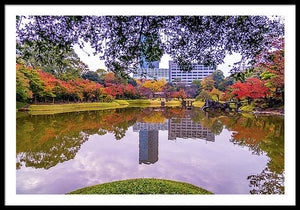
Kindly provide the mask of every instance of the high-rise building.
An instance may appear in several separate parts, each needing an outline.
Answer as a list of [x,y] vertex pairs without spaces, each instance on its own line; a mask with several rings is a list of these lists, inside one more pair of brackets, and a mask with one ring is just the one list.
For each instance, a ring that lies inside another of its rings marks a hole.
[[[133,74],[133,78],[141,79],[143,78],[148,79],[152,79],[161,80],[163,77],[167,82],[178,83],[182,83],[189,86],[194,80],[201,80],[205,77],[211,75],[214,71],[215,70],[211,67],[200,64],[192,64],[193,66],[192,70],[188,72],[182,71],[180,69],[178,65],[173,61],[169,61],[169,69],[159,68],[157,63],[157,68],[141,68],[137,69],[135,73]],[[144,67],[149,65],[147,62]]]
[[169,82],[176,83],[182,83],[186,85],[190,85],[194,80],[201,80],[205,77],[211,75],[214,71],[215,70],[211,67],[202,65],[203,64],[192,64],[193,66],[192,70],[189,72],[181,71],[178,65],[173,61],[169,61]]
[[143,62],[142,62],[141,66],[142,70],[144,68],[159,68],[159,61],[149,62],[146,61],[144,57],[141,58]]
[[153,79],[160,80],[163,78],[168,82],[169,80],[169,69],[155,68],[140,68],[135,71],[137,72],[133,74],[133,78],[142,79],[150,79],[155,80]]

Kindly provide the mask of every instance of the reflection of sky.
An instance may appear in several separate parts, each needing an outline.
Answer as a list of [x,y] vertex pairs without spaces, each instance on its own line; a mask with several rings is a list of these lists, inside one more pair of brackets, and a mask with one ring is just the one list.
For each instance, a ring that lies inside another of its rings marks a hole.
[[229,140],[231,133],[224,128],[220,135],[216,136],[215,142],[211,142],[198,139],[182,139],[178,138],[174,141],[168,140],[168,131],[159,131],[159,142],[158,155],[159,159],[156,163],[148,165],[144,164],[139,164],[139,133],[133,132],[131,127],[126,131],[126,136],[120,140],[115,140],[113,134],[107,134],[102,136],[96,135],[90,136],[89,140],[83,144],[74,159],[59,164],[47,170],[22,167],[21,169],[17,170],[17,193],[27,193],[32,194],[41,193],[50,194],[57,193],[57,194],[66,193],[84,187],[107,182],[135,178],[153,178],[168,179],[190,183],[206,189],[218,194],[229,194],[249,193],[249,182],[247,176],[260,173],[266,165],[268,158],[265,156],[252,155],[248,149],[232,144]]

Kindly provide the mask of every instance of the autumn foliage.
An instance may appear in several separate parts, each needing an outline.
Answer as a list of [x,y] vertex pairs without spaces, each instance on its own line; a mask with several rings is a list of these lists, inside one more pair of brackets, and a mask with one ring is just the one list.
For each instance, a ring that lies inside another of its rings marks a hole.
[[255,78],[249,78],[246,83],[242,83],[239,81],[231,86],[233,89],[232,94],[236,96],[237,99],[255,99],[262,98],[268,95],[269,93],[269,91],[267,87],[264,82]]
[[116,98],[131,98],[135,97],[138,93],[136,89],[130,84],[115,84],[116,80],[112,73],[109,73],[105,80],[106,81],[105,86],[102,85],[93,81],[77,78],[74,80],[63,81],[57,78],[53,75],[49,73],[46,73],[38,69],[34,69],[32,68],[18,64],[16,65],[17,85],[17,101],[30,101],[34,100],[36,102],[60,101],[64,102],[67,101],[83,102],[85,101],[89,102],[100,101],[110,101]]

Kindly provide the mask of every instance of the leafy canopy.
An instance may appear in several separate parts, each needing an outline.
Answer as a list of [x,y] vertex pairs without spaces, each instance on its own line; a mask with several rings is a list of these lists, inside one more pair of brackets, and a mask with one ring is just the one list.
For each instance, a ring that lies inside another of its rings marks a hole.
[[[223,62],[224,57],[228,54],[236,52],[242,54],[242,60],[251,60],[260,52],[264,51],[271,48],[270,38],[283,36],[284,32],[284,27],[278,20],[270,19],[266,16],[27,16],[29,17],[18,16],[16,21],[17,25],[17,40],[23,43],[28,42],[45,40],[45,43],[49,43],[60,48],[70,48],[76,44],[82,48],[86,42],[89,42],[94,50],[94,54],[100,53],[100,59],[105,61],[107,68],[115,73],[120,72],[130,73],[140,66],[144,59],[148,62],[159,60],[163,54],[167,53],[184,70],[190,70],[192,66],[191,63],[196,62],[215,67]],[[30,21],[23,21],[27,17]]]

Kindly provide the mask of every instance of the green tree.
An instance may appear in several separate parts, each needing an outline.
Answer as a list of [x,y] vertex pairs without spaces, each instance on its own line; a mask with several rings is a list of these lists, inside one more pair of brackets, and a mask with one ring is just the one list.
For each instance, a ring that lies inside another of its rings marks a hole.
[[233,85],[234,83],[234,78],[232,77],[226,77],[225,79],[218,84],[218,89],[224,92],[225,90],[226,92],[226,87],[229,86]]
[[215,81],[214,86],[218,89],[219,89],[219,85],[223,80],[224,82],[225,75],[224,77],[223,71],[219,70],[217,70],[213,72],[212,75],[212,79]]
[[32,91],[30,89],[30,81],[17,67],[16,76],[16,97],[17,101],[23,102],[27,102],[28,100],[28,99],[32,98]]
[[45,72],[50,73],[54,75],[58,78],[66,81],[70,79],[74,80],[75,78],[81,76],[79,75],[88,71],[88,66],[80,60],[79,56],[75,52],[72,48],[63,48],[58,45],[51,43],[46,40],[37,40],[35,41],[27,41],[23,43],[17,41],[17,63],[32,67],[36,69],[40,69]]
[[101,80],[101,79],[98,73],[94,71],[88,71],[84,73],[81,75],[82,80],[83,79],[87,79],[91,81],[92,81],[99,83],[104,82],[104,80]]
[[212,75],[208,76],[202,79],[201,84],[202,88],[207,91],[211,91],[214,87],[214,85],[215,81],[212,79]]

